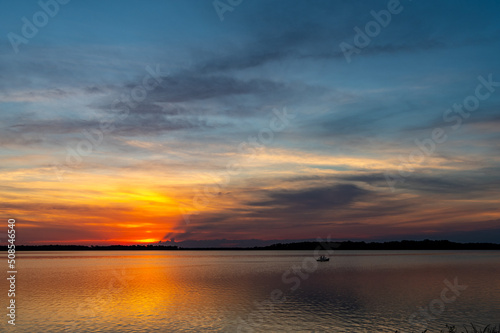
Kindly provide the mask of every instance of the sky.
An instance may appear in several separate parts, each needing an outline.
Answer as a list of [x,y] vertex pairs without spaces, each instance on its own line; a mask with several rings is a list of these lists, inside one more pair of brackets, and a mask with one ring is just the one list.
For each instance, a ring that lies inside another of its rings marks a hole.
[[0,162],[0,211],[4,219],[16,219],[18,244],[135,244],[208,241],[212,244],[255,244],[260,241],[317,239],[361,240],[441,239],[497,242],[500,237],[500,38],[499,3],[491,0],[480,1],[270,1],[250,0],[122,1],[0,1]]

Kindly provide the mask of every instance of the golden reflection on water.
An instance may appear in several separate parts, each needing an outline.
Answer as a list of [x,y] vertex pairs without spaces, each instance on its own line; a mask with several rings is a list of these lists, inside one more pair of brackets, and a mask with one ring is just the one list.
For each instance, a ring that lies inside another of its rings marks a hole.
[[[304,259],[312,255],[308,252],[154,252],[41,252],[20,254],[16,301],[18,313],[16,330],[22,332],[195,332],[204,331],[235,332],[238,322],[248,324],[255,331],[363,331],[363,327],[377,328],[378,332],[392,332],[408,328],[408,317],[420,306],[425,306],[433,299],[439,297],[445,279],[451,280],[456,276],[470,287],[431,325],[464,320],[486,323],[495,319],[494,310],[500,308],[500,282],[499,254],[438,254],[434,256],[391,255],[337,251],[329,263],[322,263],[312,272],[299,279],[299,288],[292,290],[293,283],[283,281],[283,274],[289,270],[292,277],[299,278],[291,269],[299,266]],[[287,301],[280,303],[269,303],[271,292],[277,289],[281,290]],[[11,329],[2,323],[2,332]],[[243,327],[241,331],[252,331]]]

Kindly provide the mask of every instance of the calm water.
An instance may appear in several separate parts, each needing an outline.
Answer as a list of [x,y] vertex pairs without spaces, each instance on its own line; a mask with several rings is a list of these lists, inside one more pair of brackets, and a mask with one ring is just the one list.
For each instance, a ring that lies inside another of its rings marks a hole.
[[[315,264],[312,251],[280,251],[180,252],[29,252],[19,254],[17,289],[17,314],[15,332],[238,332],[393,332],[397,329],[404,332],[425,328],[424,315],[430,304],[435,314],[429,313],[427,328],[444,327],[444,323],[460,324],[472,322],[480,324],[500,324],[500,252],[462,251],[437,252],[427,251],[412,252],[406,251],[336,251],[329,262]],[[455,278],[459,286],[455,293],[446,289],[446,279],[453,285]],[[0,331],[14,331],[6,322],[5,310]],[[6,282],[3,287],[6,295],[8,287]],[[2,305],[7,306],[5,295]]]

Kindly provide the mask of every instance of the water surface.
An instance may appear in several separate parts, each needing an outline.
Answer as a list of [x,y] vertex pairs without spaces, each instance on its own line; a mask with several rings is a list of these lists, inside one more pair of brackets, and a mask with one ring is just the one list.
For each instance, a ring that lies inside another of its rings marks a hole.
[[[17,307],[16,332],[238,332],[395,332],[410,332],[426,328],[443,328],[445,323],[460,325],[471,322],[482,324],[499,324],[500,318],[500,251],[336,251],[328,263],[315,263],[312,251],[97,251],[93,252],[19,252],[16,301]],[[462,286],[453,293],[447,286],[445,281]],[[2,331],[13,331],[5,319],[0,326]],[[7,297],[1,299],[5,307]]]

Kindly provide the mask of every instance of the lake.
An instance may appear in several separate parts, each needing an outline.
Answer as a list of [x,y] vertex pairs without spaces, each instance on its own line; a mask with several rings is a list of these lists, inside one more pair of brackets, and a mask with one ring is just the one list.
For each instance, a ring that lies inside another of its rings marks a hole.
[[[16,327],[8,326],[5,314],[0,331],[35,332],[344,332],[420,332],[425,329],[442,329],[446,323],[458,325],[473,322],[479,324],[499,324],[500,318],[500,251],[334,251],[329,262],[317,263],[313,251],[89,251],[83,252],[18,252],[16,291]],[[7,306],[7,297],[2,297],[3,306]],[[5,283],[5,294],[9,286]]]

